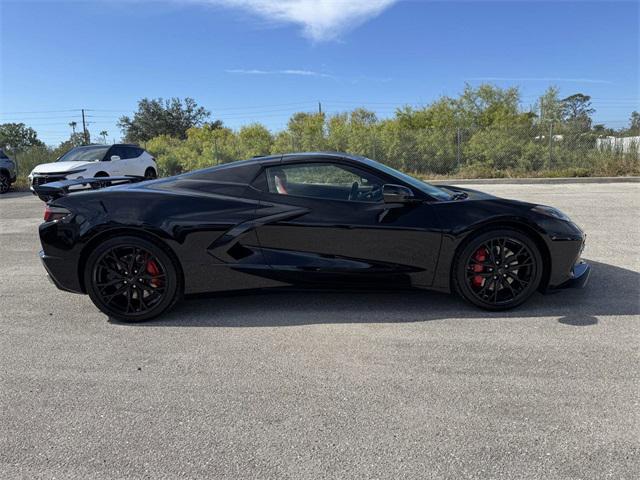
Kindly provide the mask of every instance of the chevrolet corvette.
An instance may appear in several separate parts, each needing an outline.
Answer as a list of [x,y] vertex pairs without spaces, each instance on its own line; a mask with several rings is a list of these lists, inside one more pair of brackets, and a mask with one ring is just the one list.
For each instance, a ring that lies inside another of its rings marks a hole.
[[43,249],[39,254],[50,279],[62,290],[89,295],[94,304],[108,316],[125,321],[142,321],[161,315],[186,295],[228,290],[278,288],[427,289],[455,293],[481,309],[502,310],[517,307],[536,293],[586,284],[591,267],[580,259],[586,234],[563,213],[553,207],[500,198],[462,187],[431,185],[368,158],[336,153],[304,153],[260,157],[155,180],[130,177],[111,177],[111,186],[102,189],[104,178],[86,178],[42,184],[35,192],[46,202],[44,221],[38,228]]

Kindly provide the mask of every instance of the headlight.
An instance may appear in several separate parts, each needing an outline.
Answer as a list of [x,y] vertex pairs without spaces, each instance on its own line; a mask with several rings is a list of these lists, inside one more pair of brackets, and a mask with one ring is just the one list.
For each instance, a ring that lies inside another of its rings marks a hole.
[[566,214],[559,210],[555,208],[547,206],[542,205],[538,205],[531,210],[546,216],[569,222],[573,222]]

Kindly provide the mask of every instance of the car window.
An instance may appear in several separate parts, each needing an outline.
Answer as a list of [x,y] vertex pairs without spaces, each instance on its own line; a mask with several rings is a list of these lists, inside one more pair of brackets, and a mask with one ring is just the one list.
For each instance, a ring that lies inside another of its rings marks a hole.
[[139,157],[141,155],[142,149],[135,147],[122,147],[125,151],[126,157],[127,159],[131,159]]
[[57,161],[63,162],[66,161],[99,161],[103,159],[110,146],[93,145],[89,146],[75,147],[60,157]]
[[383,200],[382,190],[383,180],[368,172],[351,166],[330,163],[306,163],[268,167],[266,171],[267,188],[270,193],[282,195],[288,195],[346,201],[378,202]]
[[373,167],[399,179],[426,194],[437,199],[446,201],[452,199],[451,194],[441,188],[419,180],[411,176],[392,168],[387,165],[383,164],[367,158],[362,158],[362,160]]
[[121,159],[127,159],[134,158],[133,152],[131,148],[126,146],[121,146],[120,149],[120,155]]
[[111,157],[115,155],[119,155],[119,150],[117,146],[112,146],[109,150],[105,156],[104,161],[111,161]]
[[126,159],[127,157],[127,153],[125,147],[119,146],[113,146],[111,151],[109,154],[109,160],[112,156],[116,155],[119,156],[121,160]]

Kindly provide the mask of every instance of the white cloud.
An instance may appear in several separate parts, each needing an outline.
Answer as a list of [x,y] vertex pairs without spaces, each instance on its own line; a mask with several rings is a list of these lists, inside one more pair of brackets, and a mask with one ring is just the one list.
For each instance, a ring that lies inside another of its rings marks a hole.
[[344,32],[356,27],[379,14],[399,0],[255,0],[194,0],[204,3],[242,9],[257,15],[269,21],[295,24],[302,27],[304,35],[315,41],[322,41],[336,39]]
[[307,70],[294,69],[274,70],[247,69],[229,69],[225,70],[227,73],[251,75],[290,75],[314,77],[333,78],[337,78],[333,76],[325,73]]

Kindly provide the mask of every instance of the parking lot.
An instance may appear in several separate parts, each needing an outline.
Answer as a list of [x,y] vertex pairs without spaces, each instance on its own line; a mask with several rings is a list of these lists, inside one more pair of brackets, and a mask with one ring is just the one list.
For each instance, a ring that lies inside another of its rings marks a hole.
[[537,296],[524,306],[508,313],[489,313],[475,309],[452,296],[426,292],[388,293],[282,293],[238,294],[185,301],[168,315],[148,323],[127,325],[109,321],[86,297],[58,291],[46,278],[39,262],[37,230],[44,204],[28,193],[10,193],[0,198],[0,478],[254,478],[258,479],[381,478],[546,478],[639,478],[640,468],[640,183],[608,184],[502,185],[471,186],[502,196],[553,205],[568,213],[589,234],[584,256],[594,267],[587,288]]

